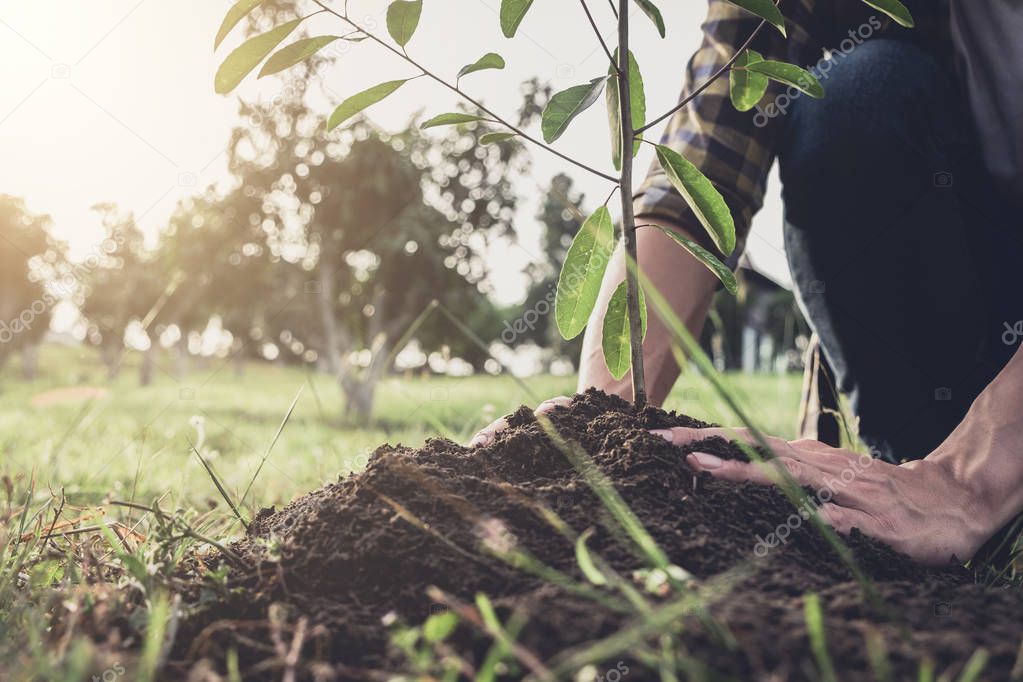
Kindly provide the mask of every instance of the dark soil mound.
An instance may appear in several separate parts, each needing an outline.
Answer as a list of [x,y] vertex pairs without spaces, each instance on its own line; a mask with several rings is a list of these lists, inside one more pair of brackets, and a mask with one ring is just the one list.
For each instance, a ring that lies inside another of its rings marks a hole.
[[[430,584],[468,603],[478,591],[490,595],[503,618],[517,607],[530,617],[518,641],[545,662],[571,646],[612,634],[630,621],[619,612],[553,587],[481,550],[481,536],[507,529],[496,541],[509,542],[582,582],[572,544],[541,516],[539,503],[553,510],[577,532],[593,527],[589,546],[625,576],[642,565],[595,495],[524,407],[511,417],[512,426],[490,446],[473,451],[446,440],[432,440],[420,449],[380,447],[364,473],[317,490],[278,510],[264,509],[252,523],[246,538],[232,547],[246,565],[230,569],[229,593],[206,599],[179,631],[171,672],[177,675],[198,664],[222,669],[229,648],[238,651],[244,671],[278,677],[282,654],[302,630],[301,674],[366,680],[370,670],[396,670],[403,660],[391,649],[382,619],[389,613],[409,623],[420,623],[440,607],[425,592]],[[807,522],[794,528],[785,543],[757,557],[756,542],[786,523],[794,508],[777,489],[736,485],[693,474],[679,450],[646,430],[674,425],[705,426],[686,417],[647,407],[639,413],[622,401],[592,390],[551,416],[560,433],[582,444],[673,562],[695,576],[694,586],[706,585],[739,566],[734,582],[713,599],[710,612],[728,627],[738,645],[730,648],[695,616],[683,618],[678,632],[686,653],[726,679],[814,680],[819,678],[805,623],[803,594],[819,593],[830,655],[841,680],[874,680],[866,640],[884,641],[896,680],[916,679],[920,659],[930,657],[937,672],[960,669],[980,646],[989,657],[982,679],[1008,680],[1021,643],[1023,591],[979,586],[965,569],[930,570],[855,532],[846,541],[880,599],[870,600],[826,541]],[[449,643],[478,664],[489,647],[487,639],[462,624]],[[700,445],[724,457],[743,458],[741,451],[719,438]],[[623,655],[633,680],[656,678],[632,658]],[[219,558],[207,556],[192,567],[213,565]]]

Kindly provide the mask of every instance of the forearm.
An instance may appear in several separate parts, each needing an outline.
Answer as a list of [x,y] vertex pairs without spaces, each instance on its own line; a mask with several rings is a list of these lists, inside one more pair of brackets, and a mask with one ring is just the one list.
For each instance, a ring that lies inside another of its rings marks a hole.
[[988,516],[992,531],[1002,526],[1023,509],[1023,349],[1021,349],[973,403],[966,417],[950,436],[926,459],[943,465],[955,479],[967,487],[980,513]]
[[[698,261],[660,231],[651,227],[638,229],[638,256],[641,270],[669,303],[694,336],[699,337],[717,285],[717,279]],[[631,373],[616,381],[607,370],[601,346],[602,324],[607,305],[615,289],[625,276],[625,263],[620,248],[609,265],[594,312],[586,329],[581,356],[578,388],[580,392],[592,386],[632,400]],[[673,354],[671,336],[663,322],[652,311],[648,316],[648,329],[643,349],[649,399],[653,405],[661,405],[678,377],[679,369]],[[640,224],[653,222],[645,219],[637,219]]]

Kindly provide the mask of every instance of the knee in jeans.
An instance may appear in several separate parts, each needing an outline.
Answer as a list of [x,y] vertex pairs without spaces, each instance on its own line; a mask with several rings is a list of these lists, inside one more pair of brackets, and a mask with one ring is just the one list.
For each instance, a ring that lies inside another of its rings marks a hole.
[[849,52],[839,52],[817,66],[826,96],[819,101],[803,96],[792,102],[779,155],[784,179],[811,179],[825,170],[836,172],[862,170],[884,162],[887,155],[904,152],[921,131],[960,126],[958,121],[951,121],[955,111],[952,81],[936,59],[919,47],[898,41],[875,39],[860,44]]

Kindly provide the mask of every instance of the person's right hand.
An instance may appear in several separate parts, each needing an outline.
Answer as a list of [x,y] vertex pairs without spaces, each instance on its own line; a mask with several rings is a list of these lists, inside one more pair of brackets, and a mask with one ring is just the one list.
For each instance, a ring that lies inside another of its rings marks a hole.
[[[503,417],[496,420],[480,431],[473,437],[469,443],[470,448],[489,445],[493,441],[497,434],[508,427],[507,417]],[[562,406],[566,406],[571,402],[572,398],[567,396],[560,396],[543,401],[533,412],[538,415],[548,413],[556,407]]]

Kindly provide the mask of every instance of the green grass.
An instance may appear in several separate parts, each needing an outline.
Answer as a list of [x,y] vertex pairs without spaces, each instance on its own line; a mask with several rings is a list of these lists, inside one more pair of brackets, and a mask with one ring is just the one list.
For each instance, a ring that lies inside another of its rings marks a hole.
[[[510,377],[445,378],[412,376],[388,378],[379,389],[372,426],[360,428],[344,421],[341,392],[330,377],[293,368],[251,363],[240,377],[225,361],[212,360],[177,380],[169,373],[173,361],[162,358],[152,386],[139,387],[134,358],[130,358],[119,379],[109,384],[93,350],[46,347],[41,354],[39,379],[32,382],[21,381],[14,366],[0,374],[0,473],[14,478],[35,473],[38,499],[63,488],[73,505],[96,505],[108,496],[146,501],[168,493],[166,505],[205,507],[209,502],[224,503],[190,445],[200,438],[194,418],[201,417],[205,434],[201,451],[235,501],[247,487],[298,390],[303,389],[296,408],[247,497],[244,511],[247,515],[260,506],[281,503],[333,479],[345,471],[362,468],[373,449],[384,443],[418,446],[430,437],[443,436],[463,443],[490,420],[534,400]],[[732,376],[732,382],[768,429],[781,436],[793,436],[800,387],[798,376]],[[694,376],[680,381],[665,407],[711,421],[727,421],[725,408],[710,389]],[[71,386],[97,386],[110,390],[104,397],[67,404],[33,407],[31,399],[42,392]],[[541,376],[528,379],[529,388],[540,397],[572,393],[576,378]]]

